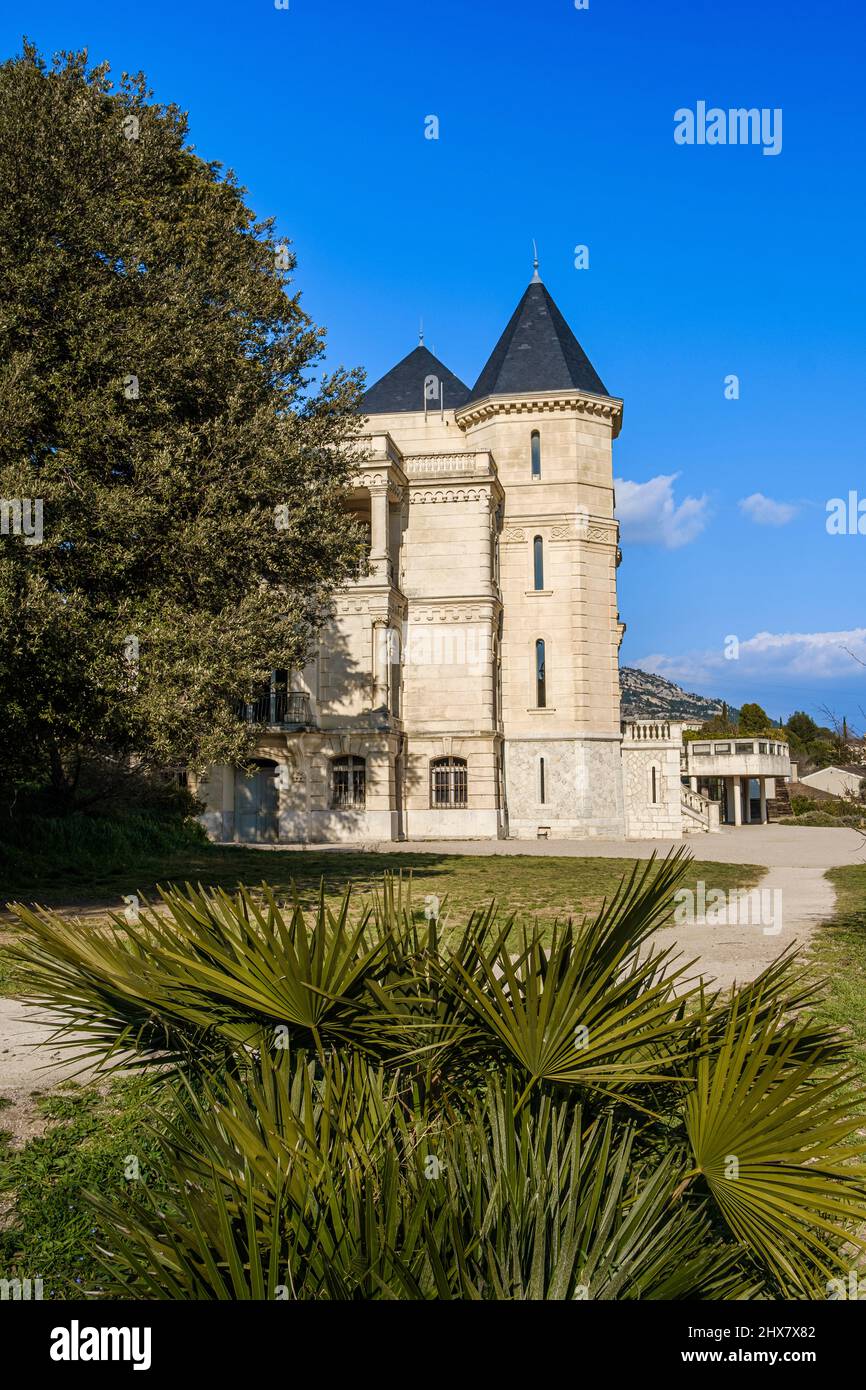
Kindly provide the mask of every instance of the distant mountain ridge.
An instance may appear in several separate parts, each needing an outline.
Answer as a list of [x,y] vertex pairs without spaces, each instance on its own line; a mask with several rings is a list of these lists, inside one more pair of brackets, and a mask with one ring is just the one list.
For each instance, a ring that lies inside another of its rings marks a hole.
[[[660,676],[635,668],[623,667],[620,671],[621,697],[621,714],[624,719],[647,718],[661,718],[691,720],[705,720],[722,712],[722,701],[686,691],[674,683]],[[729,706],[731,717],[736,719],[738,711]]]

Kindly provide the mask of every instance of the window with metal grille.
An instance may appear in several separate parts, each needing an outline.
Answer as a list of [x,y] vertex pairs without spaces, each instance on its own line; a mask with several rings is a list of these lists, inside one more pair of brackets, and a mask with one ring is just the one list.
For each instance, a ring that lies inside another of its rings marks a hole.
[[362,808],[365,804],[365,759],[348,755],[335,758],[332,764],[332,805],[336,808]]
[[431,807],[465,807],[467,803],[467,762],[463,759],[450,757],[432,760],[430,765],[431,785]]

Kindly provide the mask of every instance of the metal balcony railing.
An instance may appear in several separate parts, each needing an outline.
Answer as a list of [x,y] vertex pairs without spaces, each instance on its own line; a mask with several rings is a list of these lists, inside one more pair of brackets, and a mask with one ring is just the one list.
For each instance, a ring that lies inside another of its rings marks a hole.
[[247,722],[281,727],[304,726],[312,723],[310,699],[306,693],[299,692],[273,691],[263,693],[251,701],[241,703],[239,713]]

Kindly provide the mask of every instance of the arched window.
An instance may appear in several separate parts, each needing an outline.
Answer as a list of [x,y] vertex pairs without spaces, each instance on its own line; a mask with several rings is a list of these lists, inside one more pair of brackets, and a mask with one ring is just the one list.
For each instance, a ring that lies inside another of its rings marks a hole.
[[532,478],[540,478],[541,474],[541,451],[540,432],[536,430],[531,432],[531,474]]
[[540,591],[544,589],[544,573],[543,540],[541,536],[535,536],[533,542],[534,587],[535,591]]
[[365,804],[365,759],[347,754],[332,760],[332,807],[337,808],[363,808]]
[[540,804],[545,804],[546,800],[545,771],[545,760],[542,756],[539,760],[539,800]]
[[444,757],[431,760],[430,767],[430,803],[432,808],[446,808],[465,807],[467,803],[467,764],[465,759],[451,757]]
[[656,804],[658,800],[658,795],[657,770],[655,766],[652,766],[651,773],[651,803]]
[[537,639],[535,645],[535,669],[536,691],[536,707],[541,708],[546,708],[546,676],[545,643],[543,639]]

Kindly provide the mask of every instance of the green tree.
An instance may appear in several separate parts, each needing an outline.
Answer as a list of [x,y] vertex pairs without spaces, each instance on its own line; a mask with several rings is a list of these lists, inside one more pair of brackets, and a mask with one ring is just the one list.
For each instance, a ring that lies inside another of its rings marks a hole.
[[758,703],[746,703],[741,707],[739,721],[739,733],[744,734],[757,734],[765,732],[771,728],[771,721],[768,715]]
[[[255,734],[236,714],[238,700],[272,671],[304,661],[334,586],[358,572],[359,537],[343,508],[356,456],[361,374],[340,369],[316,381],[325,337],[302,310],[291,280],[296,261],[269,221],[257,221],[231,171],[199,157],[188,143],[186,117],[177,107],[154,104],[142,74],[111,83],[107,66],[88,68],[86,54],[62,54],[49,65],[29,46],[0,68],[0,498],[7,500],[7,533],[0,537],[0,777],[8,789],[47,781],[59,811],[79,799],[81,768],[95,759],[121,770],[131,762],[206,764],[241,758]],[[23,501],[22,526],[15,527],[14,505]]]
[[803,744],[808,744],[817,737],[818,727],[815,721],[804,711],[795,711],[788,720],[786,727],[790,735],[798,740]]

